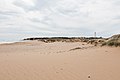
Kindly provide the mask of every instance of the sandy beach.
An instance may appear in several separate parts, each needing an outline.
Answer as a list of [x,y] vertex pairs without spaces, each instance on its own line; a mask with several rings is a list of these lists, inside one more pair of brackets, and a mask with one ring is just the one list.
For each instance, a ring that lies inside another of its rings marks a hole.
[[39,41],[30,41],[26,42],[20,42],[8,44],[0,44],[0,80],[120,80],[120,47],[106,47],[94,46],[86,43],[80,42],[62,42],[46,43]]

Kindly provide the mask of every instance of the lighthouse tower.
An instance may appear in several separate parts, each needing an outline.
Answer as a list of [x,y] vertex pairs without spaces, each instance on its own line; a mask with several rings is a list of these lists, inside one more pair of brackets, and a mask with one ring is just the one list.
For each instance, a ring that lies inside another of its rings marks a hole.
[[96,37],[96,32],[94,32],[94,37]]

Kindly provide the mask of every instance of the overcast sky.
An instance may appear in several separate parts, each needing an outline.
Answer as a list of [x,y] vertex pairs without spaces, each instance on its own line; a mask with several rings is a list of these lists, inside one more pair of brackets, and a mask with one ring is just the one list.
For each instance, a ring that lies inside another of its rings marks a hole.
[[0,0],[0,40],[5,40],[9,39],[11,40],[16,39],[20,39],[25,37],[42,36],[93,36],[93,33],[96,32],[98,36],[108,37],[114,34],[116,34],[120,33],[120,0]]

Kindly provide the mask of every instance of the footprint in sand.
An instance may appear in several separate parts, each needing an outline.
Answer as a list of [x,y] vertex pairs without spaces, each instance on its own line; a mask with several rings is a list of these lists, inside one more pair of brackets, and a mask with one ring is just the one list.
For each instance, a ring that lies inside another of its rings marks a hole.
[[109,51],[104,51],[107,52]]
[[58,74],[60,72],[55,72]]
[[63,70],[63,68],[59,69],[62,70]]

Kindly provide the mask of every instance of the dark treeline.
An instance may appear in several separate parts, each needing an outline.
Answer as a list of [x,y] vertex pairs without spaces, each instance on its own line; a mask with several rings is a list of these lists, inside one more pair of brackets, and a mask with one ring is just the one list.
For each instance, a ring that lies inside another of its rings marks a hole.
[[49,39],[102,39],[102,37],[39,37],[35,38],[27,38],[22,40],[36,40]]

